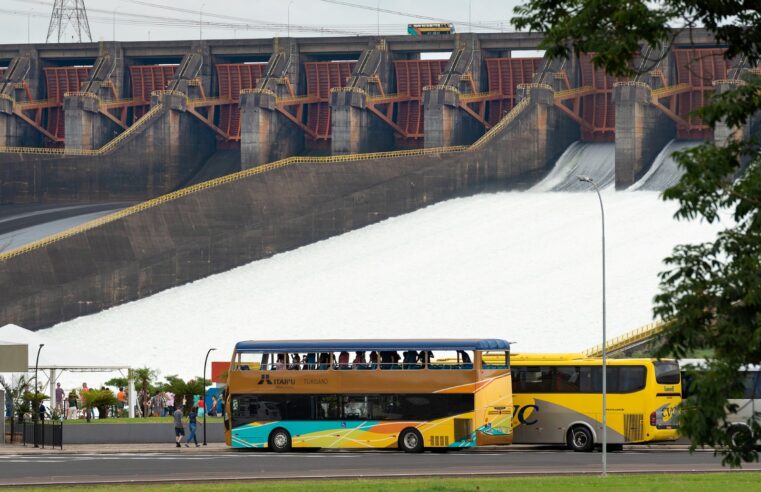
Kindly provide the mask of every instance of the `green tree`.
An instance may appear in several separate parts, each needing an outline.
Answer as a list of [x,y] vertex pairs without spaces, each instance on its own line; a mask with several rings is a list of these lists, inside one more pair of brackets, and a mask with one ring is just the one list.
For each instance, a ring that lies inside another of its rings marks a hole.
[[[660,274],[660,292],[655,299],[654,315],[668,322],[660,355],[681,358],[688,354],[702,351],[710,354],[706,369],[695,374],[691,390],[695,396],[683,405],[681,431],[697,446],[713,446],[723,457],[723,463],[738,467],[744,461],[757,460],[758,456],[751,446],[734,446],[728,436],[726,416],[738,410],[727,399],[741,392],[742,365],[761,363],[761,155],[756,141],[752,138],[718,145],[708,142],[696,148],[678,153],[676,159],[685,173],[678,184],[664,192],[663,199],[678,201],[677,219],[716,222],[723,216],[732,218],[714,241],[702,244],[677,246],[665,261],[668,269]],[[741,59],[751,65],[758,63],[761,52],[761,2],[754,0],[715,2],[704,0],[662,0],[656,3],[637,0],[529,0],[515,9],[513,23],[517,28],[543,32],[545,36],[542,46],[552,57],[568,57],[580,52],[593,53],[592,62],[612,75],[629,76],[635,73],[630,61],[648,45],[657,49],[668,48],[678,34],[688,36],[693,28],[702,27],[714,35],[717,41],[727,46],[727,58]],[[721,122],[735,128],[745,125],[761,108],[761,78],[748,72],[743,77],[744,83],[735,90],[716,95],[697,113],[711,128]],[[757,420],[749,419],[756,437],[761,437]]]
[[23,420],[24,414],[31,412],[31,404],[23,397],[30,391],[30,385],[28,380],[25,376],[21,376],[14,384],[12,381],[8,381],[0,374],[0,386],[2,386],[6,394],[6,397],[12,402],[13,412],[18,420]]
[[[197,395],[200,397],[204,392],[203,380],[200,378],[191,379],[186,381],[175,375],[166,376],[166,383],[161,386],[161,390],[173,393],[175,396],[175,405],[183,405],[183,413],[187,414],[192,406],[193,400],[193,396]],[[212,384],[207,380],[206,385]]]
[[107,419],[109,407],[113,407],[118,401],[116,397],[112,391],[108,389],[97,390],[96,388],[83,393],[84,407],[90,411],[87,413],[88,417],[92,414],[91,409],[97,408],[99,415],[99,419]]

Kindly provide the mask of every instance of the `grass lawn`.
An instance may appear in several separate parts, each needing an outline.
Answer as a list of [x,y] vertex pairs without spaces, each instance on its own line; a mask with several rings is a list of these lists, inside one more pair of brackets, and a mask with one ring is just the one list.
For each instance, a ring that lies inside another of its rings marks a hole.
[[[761,491],[761,472],[733,472],[732,473],[700,474],[612,475],[604,479],[596,476],[489,478],[393,480],[298,481],[254,482],[234,482],[210,484],[163,484],[152,486],[110,486],[88,487],[78,486],[76,490],[127,490],[131,491],[154,490],[183,492],[190,491],[235,491],[284,492],[288,491],[331,492],[338,490],[360,490],[364,492],[386,492],[390,490],[397,492],[466,492],[539,491],[544,492],[578,490],[589,491],[637,491],[692,492],[725,490],[729,491],[740,490],[744,492]],[[46,487],[39,489],[22,489],[47,491],[64,489]]]
[[[128,418],[117,418],[95,419],[91,420],[88,424],[87,419],[65,420],[63,421],[65,425],[96,424],[136,424],[159,423],[172,423],[174,419],[170,416],[165,417]],[[207,423],[224,421],[222,417],[207,417]],[[202,423],[204,417],[199,417],[199,423]]]

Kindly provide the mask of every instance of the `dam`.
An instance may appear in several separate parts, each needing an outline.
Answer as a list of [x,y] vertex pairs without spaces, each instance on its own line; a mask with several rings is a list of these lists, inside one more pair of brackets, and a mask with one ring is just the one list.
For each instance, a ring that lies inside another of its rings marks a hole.
[[[674,174],[668,149],[731,136],[737,129],[711,129],[692,114],[714,91],[732,90],[751,67],[724,58],[724,48],[699,30],[690,37],[678,36],[667,54],[644,48],[638,66],[658,58],[657,66],[633,80],[618,80],[593,67],[589,53],[564,61],[524,56],[538,47],[542,35],[519,33],[475,33],[419,38],[400,36],[23,45],[0,45],[0,204],[9,209],[6,234],[14,234],[11,223],[28,224],[12,211],[22,206],[28,215],[50,207],[95,206],[98,211],[113,211],[71,228],[45,229],[52,234],[13,244],[0,254],[0,286],[15,286],[0,302],[0,324],[14,323],[34,330],[110,307],[446,200],[493,190],[584,191],[575,174],[590,174],[602,185],[624,190],[636,184],[648,190],[661,190]],[[444,54],[444,59],[429,59],[432,53]]]

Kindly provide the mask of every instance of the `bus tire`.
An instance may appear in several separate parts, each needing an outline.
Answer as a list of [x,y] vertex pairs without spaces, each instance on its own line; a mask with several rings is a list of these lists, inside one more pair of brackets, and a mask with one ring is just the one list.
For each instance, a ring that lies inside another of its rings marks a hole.
[[752,432],[750,428],[744,425],[731,425],[728,430],[728,442],[731,449],[743,452],[752,451],[754,442]]
[[291,443],[292,445],[291,437],[287,430],[281,428],[277,428],[272,431],[269,437],[268,442],[269,447],[271,451],[278,452],[287,452],[291,450]]
[[591,432],[585,425],[574,425],[569,431],[567,437],[567,444],[570,449],[576,452],[588,452],[592,450],[594,446],[594,440]]
[[406,428],[400,435],[398,441],[399,449],[407,453],[418,453],[422,452],[424,447],[423,443],[423,439],[420,433],[415,428]]

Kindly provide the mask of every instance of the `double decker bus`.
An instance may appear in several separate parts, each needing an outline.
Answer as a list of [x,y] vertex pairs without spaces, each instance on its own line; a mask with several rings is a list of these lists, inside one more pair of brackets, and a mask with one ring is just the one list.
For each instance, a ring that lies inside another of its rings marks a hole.
[[247,341],[236,343],[229,372],[225,408],[226,444],[235,448],[268,448],[277,452],[298,448],[397,448],[407,452],[422,452],[425,448],[447,449],[511,443],[512,398],[510,372],[509,343],[498,339],[346,340]]
[[[576,451],[590,451],[602,441],[602,358],[588,358],[581,354],[515,354],[511,356],[514,406],[514,442],[524,444],[532,443],[563,444]],[[659,441],[670,441],[678,439],[678,405],[682,402],[679,365],[674,361],[640,358],[636,359],[607,359],[607,441],[613,448],[626,444]]]
[[408,24],[408,34],[414,36],[426,36],[437,35],[452,34],[455,32],[454,25],[450,23],[430,23],[426,24]]

